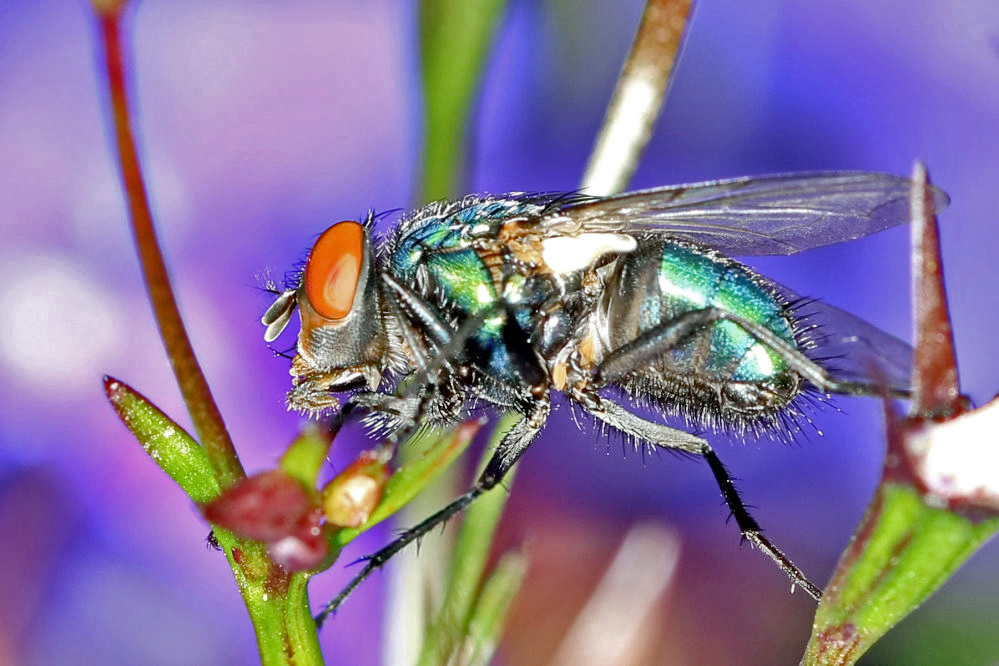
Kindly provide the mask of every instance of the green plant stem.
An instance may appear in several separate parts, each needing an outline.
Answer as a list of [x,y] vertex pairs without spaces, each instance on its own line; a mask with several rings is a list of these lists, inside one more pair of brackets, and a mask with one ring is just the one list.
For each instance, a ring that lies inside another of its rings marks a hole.
[[[466,167],[470,112],[506,0],[423,0],[420,4],[420,45],[423,116],[422,176],[418,198],[425,201],[454,197],[459,192]],[[426,544],[419,565],[401,561],[395,566],[406,566],[401,576],[408,584],[399,587],[393,601],[411,617],[416,617],[426,606],[422,581],[430,567],[445,568],[448,557],[428,558],[426,551],[436,544]],[[454,495],[456,473],[450,468],[435,486],[407,507],[403,520],[416,519],[413,511],[429,502],[438,506]],[[488,499],[479,497],[461,523],[465,525],[474,520],[476,505]],[[421,645],[405,645],[404,652],[414,655]],[[480,545],[487,553],[491,543],[489,535],[483,535],[485,540]],[[422,628],[410,634],[417,640]],[[423,636],[423,644],[432,639]]]
[[[193,442],[143,397],[108,379],[105,387],[121,417],[158,462],[168,463],[174,479],[200,502],[211,498],[202,495],[217,493],[245,475],[206,380],[197,361],[178,310],[156,235],[132,130],[127,97],[121,20],[128,1],[94,0],[105,56],[108,94],[122,179],[141,267],[157,323],[180,388],[202,446],[195,451]],[[215,539],[226,554],[255,629],[262,663],[268,666],[290,665],[301,666],[323,664],[316,628],[311,616],[306,589],[308,574],[291,574],[270,561],[263,544],[239,539],[230,532],[215,528]],[[199,452],[203,451],[215,479],[202,478],[204,466]],[[138,433],[135,427],[141,421],[144,429]],[[171,455],[153,455],[153,450]]]
[[466,633],[466,645],[459,649],[461,658],[467,658],[466,665],[476,666],[490,663],[497,646],[507,614],[522,585],[527,569],[526,556],[520,552],[511,552],[503,555],[488,579],[484,582],[471,614],[468,619]]
[[270,561],[262,544],[238,539],[228,531],[215,528],[216,539],[225,552],[234,573],[237,584],[245,601],[255,632],[262,665],[267,666],[311,666],[324,664],[316,626],[312,617],[307,591],[309,574],[305,572],[291,574]]
[[[240,539],[231,533],[216,526],[212,531],[219,546],[226,554],[254,625],[263,663],[276,665],[293,664],[300,666],[322,663],[316,629],[309,610],[306,589],[308,573],[291,574],[271,563],[262,543]],[[131,387],[113,378],[105,378],[105,390],[111,403],[125,424],[150,456],[195,502],[201,504],[216,498],[221,490],[204,450],[178,425]]]
[[126,86],[125,57],[122,41],[121,19],[128,2],[113,3],[94,3],[98,14],[105,57],[106,90],[113,120],[118,159],[132,227],[144,279],[157,323],[179,386],[201,444],[205,449],[223,489],[245,475],[229,435],[195,355],[179,312],[155,232],[145,184],[131,126]]
[[[499,523],[516,470],[516,465],[504,478],[504,483],[484,494],[467,509],[452,551],[444,600],[436,618],[426,633],[418,663],[422,666],[444,663],[462,643],[468,633],[470,619],[476,606],[495,531]],[[500,440],[522,416],[515,413],[506,413],[497,421],[491,441],[480,466],[481,473]]]
[[916,608],[959,568],[971,554],[999,529],[999,517],[977,523],[948,510],[928,506],[917,490],[905,483],[884,483],[879,489],[857,538],[842,557],[849,566],[839,568],[816,615],[813,632],[803,663],[809,665],[851,665],[892,627]]

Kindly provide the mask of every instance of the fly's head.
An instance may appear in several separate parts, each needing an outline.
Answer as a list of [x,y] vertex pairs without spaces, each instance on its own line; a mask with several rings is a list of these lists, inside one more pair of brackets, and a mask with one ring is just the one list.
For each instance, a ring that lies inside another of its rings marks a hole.
[[330,394],[364,387],[372,391],[378,388],[388,355],[388,341],[382,309],[376,266],[370,240],[364,226],[357,221],[343,221],[332,226],[321,235],[312,248],[296,287],[282,292],[260,320],[267,328],[264,339],[270,343],[284,330],[297,306],[302,321],[291,371],[293,386],[287,397],[288,408],[314,415],[337,411],[341,402]]

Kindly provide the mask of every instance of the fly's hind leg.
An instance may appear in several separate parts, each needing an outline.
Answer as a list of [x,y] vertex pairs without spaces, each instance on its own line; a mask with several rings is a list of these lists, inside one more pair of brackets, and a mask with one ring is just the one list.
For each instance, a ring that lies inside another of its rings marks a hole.
[[[884,389],[872,384],[837,380],[824,368],[804,354],[801,350],[766,327],[728,311],[713,307],[708,307],[683,313],[674,318],[644,332],[635,339],[610,352],[603,360],[594,373],[594,383],[598,385],[613,384],[635,370],[649,365],[661,357],[664,352],[674,348],[705,328],[719,321],[730,321],[737,325],[762,344],[781,356],[790,368],[822,392],[850,395],[881,395]],[[889,393],[897,397],[907,398],[910,392],[898,389],[889,389]]]
[[500,483],[519,458],[534,440],[543,427],[550,411],[550,401],[538,400],[532,410],[506,433],[497,446],[485,469],[471,488],[442,509],[420,523],[408,529],[385,547],[364,559],[364,566],[339,594],[324,606],[314,619],[319,627],[364,580],[409,544],[425,535],[469,506],[477,498]]
[[774,561],[780,569],[788,575],[794,585],[798,585],[817,601],[821,598],[821,592],[788,557],[763,534],[760,526],[748,511],[729,473],[707,441],[689,433],[647,420],[634,414],[615,402],[607,400],[590,390],[576,389],[569,393],[570,397],[597,419],[618,430],[641,441],[661,447],[699,455],[705,459],[721,491],[722,495],[744,538],[752,543]]

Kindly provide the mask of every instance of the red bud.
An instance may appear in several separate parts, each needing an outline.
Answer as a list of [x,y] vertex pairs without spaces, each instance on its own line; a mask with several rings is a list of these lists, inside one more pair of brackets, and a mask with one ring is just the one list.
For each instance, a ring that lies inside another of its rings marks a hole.
[[272,561],[290,571],[300,571],[314,568],[320,564],[326,556],[328,551],[328,543],[324,537],[321,525],[322,517],[322,511],[317,507],[301,515],[291,534],[268,544],[267,551]]
[[238,482],[203,508],[204,515],[211,522],[226,528],[241,537],[262,541],[274,541],[291,534],[304,514],[312,508],[312,501],[299,483],[282,471],[274,470],[243,479]]

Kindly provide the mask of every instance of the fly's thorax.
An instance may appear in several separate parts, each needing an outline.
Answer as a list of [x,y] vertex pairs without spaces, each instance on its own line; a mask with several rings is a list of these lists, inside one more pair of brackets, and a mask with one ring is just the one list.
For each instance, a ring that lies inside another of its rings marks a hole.
[[562,319],[559,283],[544,264],[536,223],[543,206],[521,200],[470,197],[457,202],[429,205],[406,220],[390,243],[386,256],[393,276],[411,287],[440,318],[457,330],[472,317],[482,321],[461,350],[462,360],[512,386],[527,380],[525,369],[538,366],[535,356],[544,356],[544,350],[564,344],[568,328]]

